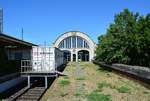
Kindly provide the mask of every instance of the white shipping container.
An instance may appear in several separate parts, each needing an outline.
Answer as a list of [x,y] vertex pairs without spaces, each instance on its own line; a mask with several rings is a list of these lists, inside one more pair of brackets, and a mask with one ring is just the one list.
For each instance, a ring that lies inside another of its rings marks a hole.
[[32,49],[32,70],[35,71],[45,72],[56,71],[57,69],[57,67],[62,66],[60,65],[64,64],[63,52],[60,50],[56,48],[52,47],[42,47],[34,46]]

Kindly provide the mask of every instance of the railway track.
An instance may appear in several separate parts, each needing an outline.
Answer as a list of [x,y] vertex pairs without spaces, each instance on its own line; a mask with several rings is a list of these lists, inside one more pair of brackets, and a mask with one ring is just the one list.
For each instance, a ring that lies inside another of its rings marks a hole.
[[7,97],[6,101],[39,101],[43,94],[45,93],[46,89],[43,85],[42,87],[41,85],[38,81],[34,81],[36,82],[32,83],[30,88],[26,87],[25,87],[19,91],[8,98]]
[[[102,63],[100,62],[94,61],[92,62],[100,66],[105,69],[114,71],[114,72],[119,74],[129,79],[131,79],[138,82],[144,86],[150,89],[150,85],[149,87],[150,83],[150,78],[148,77],[150,77],[148,73],[142,74],[141,76],[140,71],[141,70],[137,71],[140,73],[138,73],[134,71],[129,70],[131,69],[126,69],[122,67],[119,67],[119,68],[115,66]],[[146,75],[145,77],[143,76]]]
[[46,89],[44,88],[46,87],[34,87],[27,90],[27,91],[20,96],[19,96],[12,101],[39,101],[42,96],[44,93]]

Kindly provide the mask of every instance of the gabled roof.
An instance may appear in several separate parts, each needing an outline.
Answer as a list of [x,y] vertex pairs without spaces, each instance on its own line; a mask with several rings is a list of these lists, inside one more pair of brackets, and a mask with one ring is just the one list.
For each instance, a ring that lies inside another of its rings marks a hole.
[[37,45],[32,43],[22,40],[16,38],[5,34],[4,33],[0,33],[0,42],[4,42],[5,43],[6,42],[12,44],[10,43],[14,44],[13,43],[26,46],[39,46]]

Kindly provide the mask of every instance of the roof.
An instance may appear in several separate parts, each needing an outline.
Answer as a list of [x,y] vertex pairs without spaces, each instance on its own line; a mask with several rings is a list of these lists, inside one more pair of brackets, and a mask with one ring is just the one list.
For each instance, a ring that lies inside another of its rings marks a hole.
[[93,42],[95,45],[95,42],[91,39],[89,35],[83,32],[79,31],[68,31],[58,36],[56,40],[55,40],[53,44],[55,44],[58,39],[65,34],[71,32],[78,32],[83,34],[90,38]]
[[11,44],[12,43],[13,45],[13,43],[21,45],[30,46],[39,46],[37,45],[32,43],[22,40],[16,38],[5,34],[4,33],[0,33],[0,42],[6,43],[10,43]]

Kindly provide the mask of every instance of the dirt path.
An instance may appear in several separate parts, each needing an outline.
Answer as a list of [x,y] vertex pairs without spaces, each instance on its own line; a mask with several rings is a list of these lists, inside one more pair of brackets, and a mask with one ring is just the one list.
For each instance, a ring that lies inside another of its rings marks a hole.
[[144,87],[138,83],[125,78],[113,73],[113,72],[106,71],[101,68],[98,66],[92,63],[87,62],[75,63],[77,62],[72,62],[71,64],[70,62],[64,71],[64,73],[68,75],[69,76],[62,76],[56,79],[52,86],[47,91],[44,96],[43,95],[42,101],[150,101],[150,90]]

